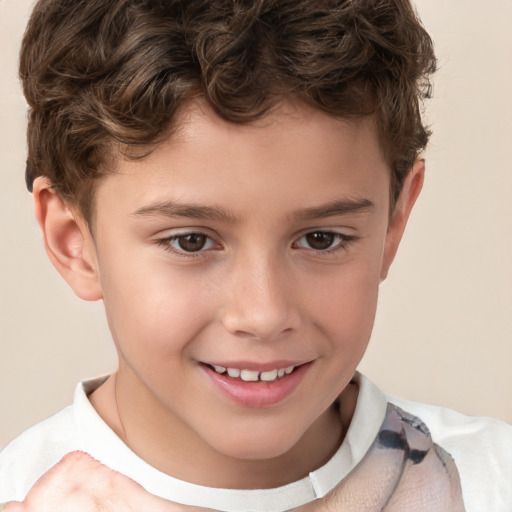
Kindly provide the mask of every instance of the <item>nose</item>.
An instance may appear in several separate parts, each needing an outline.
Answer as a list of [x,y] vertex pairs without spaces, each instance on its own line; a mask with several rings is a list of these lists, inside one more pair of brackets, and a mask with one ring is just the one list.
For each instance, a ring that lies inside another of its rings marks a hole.
[[300,320],[300,316],[293,290],[293,278],[280,263],[270,257],[263,258],[254,256],[240,261],[231,271],[226,283],[227,296],[222,312],[222,323],[229,332],[237,337],[250,338],[263,341],[270,341],[278,338],[297,329]]

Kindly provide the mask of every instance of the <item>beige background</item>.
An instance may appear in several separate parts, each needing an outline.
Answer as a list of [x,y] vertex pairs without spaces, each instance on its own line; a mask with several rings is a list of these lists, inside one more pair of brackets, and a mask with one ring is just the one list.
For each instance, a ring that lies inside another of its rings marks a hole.
[[[512,0],[417,0],[417,5],[425,24],[435,39],[441,69],[435,80],[435,97],[428,107],[428,117],[436,132],[427,154],[428,174],[425,188],[388,281],[384,285],[373,339],[361,368],[385,390],[413,399],[449,406],[470,414],[497,416],[512,423],[512,169],[511,158],[512,134]],[[31,196],[25,191],[23,179],[25,152],[24,130],[25,106],[16,78],[17,49],[32,1],[24,0],[0,0],[0,295],[0,448],[25,428],[69,403],[77,380],[110,372],[115,368],[115,357],[100,304],[84,303],[75,297],[47,261],[31,209]]]

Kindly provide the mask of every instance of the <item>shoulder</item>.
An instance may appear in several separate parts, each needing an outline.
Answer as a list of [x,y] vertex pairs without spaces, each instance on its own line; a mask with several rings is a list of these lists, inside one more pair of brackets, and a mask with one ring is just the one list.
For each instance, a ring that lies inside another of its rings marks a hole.
[[67,453],[82,449],[83,443],[83,436],[78,411],[87,400],[86,395],[86,386],[97,381],[78,383],[73,404],[63,409],[58,413],[28,429],[6,446],[0,454],[0,503],[12,501],[22,501],[39,478],[62,459]]
[[[91,435],[92,426],[96,422],[101,423],[87,397],[94,390],[104,382],[108,377],[101,377],[79,383],[75,390],[73,404],[63,409],[53,416],[37,424],[23,433],[8,445],[0,454],[0,503],[11,501],[22,501],[39,478],[62,459],[67,454],[76,450],[87,451],[87,440]],[[103,430],[107,429],[102,424]],[[99,431],[101,436],[101,427]]]
[[446,449],[458,452],[462,447],[465,455],[462,459],[472,459],[483,464],[495,465],[500,463],[504,463],[503,469],[511,469],[512,460],[512,426],[495,418],[469,416],[447,408],[425,404],[403,399],[389,395],[385,395],[389,402],[420,418],[428,427],[434,442]]
[[460,477],[467,510],[512,511],[512,426],[493,418],[468,416],[447,408],[424,404],[386,395],[389,402],[396,405],[422,420],[427,426],[434,442],[451,455],[456,464]]
[[68,406],[53,416],[39,423],[27,430],[9,444],[0,454],[0,503],[15,500],[22,501],[35,482],[49,469],[54,465],[67,453],[72,450],[76,442],[77,433],[72,406]]

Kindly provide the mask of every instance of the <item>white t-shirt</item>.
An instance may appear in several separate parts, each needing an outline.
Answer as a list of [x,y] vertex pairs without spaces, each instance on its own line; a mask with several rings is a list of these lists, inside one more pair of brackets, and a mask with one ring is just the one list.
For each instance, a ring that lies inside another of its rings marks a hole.
[[[412,503],[417,511],[468,512],[512,512],[512,426],[491,418],[474,418],[443,408],[407,401],[382,393],[371,381],[358,373],[354,379],[360,389],[354,415],[344,440],[337,452],[326,464],[303,479],[278,488],[259,490],[241,490],[210,488],[178,480],[155,469],[132,452],[98,415],[86,397],[105,380],[86,381],[77,386],[73,404],[28,430],[8,445],[0,455],[0,503],[23,500],[35,482],[67,453],[77,450],[86,452],[105,465],[130,477],[154,495],[191,507],[200,507],[227,512],[282,512],[294,509],[307,510],[307,503],[316,503],[315,510],[332,510],[351,510],[380,511],[386,503],[393,511],[408,512]],[[368,506],[370,494],[372,505]]]

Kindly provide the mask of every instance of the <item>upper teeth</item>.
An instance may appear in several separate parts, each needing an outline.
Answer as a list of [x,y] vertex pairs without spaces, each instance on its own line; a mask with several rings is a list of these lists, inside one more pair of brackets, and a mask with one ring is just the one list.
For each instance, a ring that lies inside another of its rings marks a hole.
[[284,368],[276,369],[262,372],[250,370],[234,368],[227,368],[222,366],[214,365],[213,367],[216,372],[220,374],[227,373],[229,377],[235,378],[239,378],[244,381],[251,382],[261,381],[270,382],[274,381],[278,378],[291,374],[295,367],[296,366],[291,366]]

